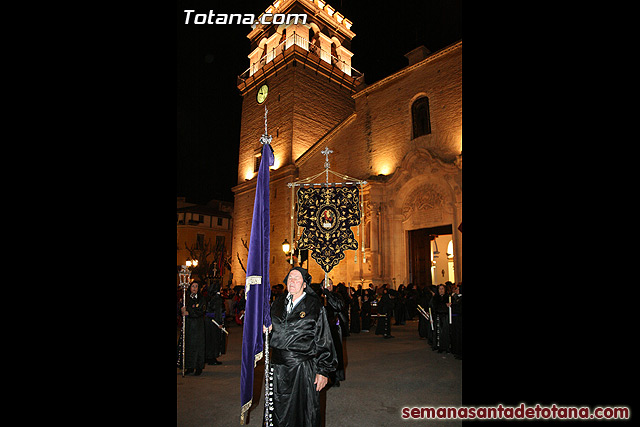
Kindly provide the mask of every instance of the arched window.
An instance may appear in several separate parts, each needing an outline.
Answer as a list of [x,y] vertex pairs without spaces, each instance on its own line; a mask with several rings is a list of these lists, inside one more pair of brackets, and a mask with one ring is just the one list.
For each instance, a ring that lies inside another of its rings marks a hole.
[[413,132],[412,139],[416,138],[420,136],[429,134],[431,133],[429,109],[429,99],[424,96],[417,99],[412,105],[412,116]]

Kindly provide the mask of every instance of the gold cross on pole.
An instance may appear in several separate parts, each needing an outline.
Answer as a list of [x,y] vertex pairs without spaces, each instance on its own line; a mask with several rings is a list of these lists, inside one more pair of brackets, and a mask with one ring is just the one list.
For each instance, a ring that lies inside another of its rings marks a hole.
[[333,150],[331,150],[327,147],[325,147],[325,149],[321,151],[322,152],[320,153],[325,155],[325,162],[324,164],[326,176],[326,181],[328,184],[328,170],[330,166],[329,160],[328,157],[330,153],[333,153]]

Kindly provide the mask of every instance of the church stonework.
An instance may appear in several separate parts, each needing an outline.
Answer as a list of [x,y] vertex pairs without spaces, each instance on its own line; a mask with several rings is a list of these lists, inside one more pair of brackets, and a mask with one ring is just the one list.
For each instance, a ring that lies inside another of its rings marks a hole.
[[[363,201],[363,217],[360,225],[352,228],[358,244],[357,250],[345,250],[345,258],[328,273],[334,281],[366,286],[387,283],[396,289],[401,283],[408,284],[416,277],[415,263],[411,263],[411,249],[418,229],[433,234],[446,229],[453,244],[453,275],[449,281],[462,281],[462,234],[458,228],[462,221],[462,41],[433,53],[424,49],[414,52],[410,65],[377,82],[367,85],[362,74],[351,67],[350,43],[355,34],[345,24],[346,18],[339,23],[324,10],[310,10],[318,4],[291,0],[282,0],[277,13],[308,13],[309,19],[305,25],[259,25],[250,32],[249,70],[238,77],[238,88],[243,98],[239,153],[238,183],[233,189],[235,195],[232,252],[233,285],[244,285],[248,241],[250,233],[261,136],[264,132],[265,105],[268,111],[267,122],[275,159],[270,182],[271,204],[271,284],[281,283],[290,267],[281,246],[286,238],[291,245],[292,226],[295,241],[300,235],[292,205],[296,200],[295,190],[286,185],[324,171],[325,156],[320,152],[327,147],[334,152],[329,156],[330,170],[368,182],[361,189]],[[428,132],[417,132],[416,105],[428,99]],[[304,263],[317,283],[324,279],[324,271],[310,258]],[[269,93],[261,104],[257,100],[258,91],[266,85]],[[325,182],[323,173],[315,182]]]

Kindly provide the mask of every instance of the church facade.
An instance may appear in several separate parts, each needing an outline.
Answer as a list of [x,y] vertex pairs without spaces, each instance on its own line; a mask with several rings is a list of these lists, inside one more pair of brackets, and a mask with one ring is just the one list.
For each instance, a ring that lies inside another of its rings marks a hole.
[[[261,150],[260,137],[265,131],[265,106],[267,127],[275,157],[270,179],[271,244],[270,284],[281,283],[290,267],[282,247],[285,240],[294,248],[300,233],[295,214],[296,188],[286,185],[318,174],[324,170],[327,157],[332,171],[368,182],[361,187],[363,212],[361,225],[353,228],[359,249],[345,251],[346,257],[328,273],[335,283],[344,282],[352,286],[388,283],[393,289],[402,284],[433,284],[462,281],[462,41],[432,53],[422,46],[407,54],[408,66],[373,84],[365,85],[363,75],[351,67],[350,43],[354,35],[350,21],[322,1],[282,0],[266,9],[265,13],[307,13],[307,23],[256,25],[248,35],[253,50],[249,53],[249,68],[238,79],[238,88],[243,97],[237,185],[233,189],[235,195],[232,252],[233,285],[244,285],[255,189]],[[311,257],[303,263],[317,283],[324,279],[324,272]],[[325,182],[325,174],[313,182]],[[321,152],[327,148],[332,152],[327,156]]]

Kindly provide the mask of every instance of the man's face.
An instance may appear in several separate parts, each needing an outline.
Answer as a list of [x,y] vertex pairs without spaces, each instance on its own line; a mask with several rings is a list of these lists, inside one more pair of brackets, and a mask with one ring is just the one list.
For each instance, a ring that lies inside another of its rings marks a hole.
[[306,286],[303,281],[302,274],[297,270],[292,270],[289,274],[287,282],[287,291],[293,295],[297,295],[301,294],[303,290]]
[[197,282],[193,282],[190,286],[190,290],[192,294],[196,294],[198,291],[198,284]]
[[443,295],[445,294],[445,290],[444,286],[439,286],[438,289],[439,295]]

